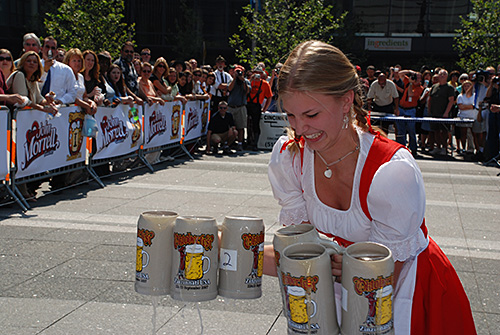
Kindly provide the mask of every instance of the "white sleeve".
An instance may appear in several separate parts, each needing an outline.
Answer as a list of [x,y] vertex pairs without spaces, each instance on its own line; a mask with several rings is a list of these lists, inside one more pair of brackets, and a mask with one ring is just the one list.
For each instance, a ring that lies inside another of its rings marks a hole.
[[288,149],[281,150],[284,143],[288,140],[287,136],[282,136],[275,144],[272,153],[268,169],[268,176],[273,191],[274,197],[278,200],[279,204],[282,208],[280,214],[280,223],[286,225],[295,224],[299,224],[308,220],[305,200],[302,195],[300,163],[300,153],[292,154]]
[[428,241],[420,228],[424,218],[425,210],[425,194],[423,178],[418,166],[407,149],[400,149],[390,161],[382,165],[374,175],[367,198],[368,209],[373,220],[373,225],[369,239],[370,241],[382,243],[391,249],[395,261],[404,261],[418,254],[427,247]]
[[460,94],[457,98],[457,104],[463,104],[464,102],[464,100],[463,102],[464,98],[462,94]]

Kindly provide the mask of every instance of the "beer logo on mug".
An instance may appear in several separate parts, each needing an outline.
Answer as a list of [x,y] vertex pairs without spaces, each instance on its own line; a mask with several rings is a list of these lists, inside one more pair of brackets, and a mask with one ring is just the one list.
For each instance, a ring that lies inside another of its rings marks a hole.
[[281,272],[282,280],[285,292],[288,326],[293,329],[299,332],[306,331],[310,328],[312,331],[320,329],[319,323],[311,323],[311,318],[315,316],[317,312],[317,306],[315,301],[310,298],[312,293],[317,293],[317,284],[319,281],[319,275],[295,277],[290,274]]
[[376,279],[368,279],[356,277],[353,277],[354,289],[357,294],[365,297],[368,301],[368,313],[364,324],[360,325],[360,331],[364,333],[376,333],[388,331],[393,328],[392,305],[393,276],[387,277],[380,276]]
[[248,276],[245,280],[245,284],[249,287],[247,288],[260,287],[262,282],[263,266],[264,244],[264,231],[256,234],[246,233],[241,235],[242,242],[243,246],[246,250],[250,250],[253,254],[253,258],[252,267],[250,272]]
[[174,233],[174,247],[179,253],[180,259],[178,273],[174,278],[174,282],[177,288],[186,289],[184,288],[195,289],[206,289],[211,284],[210,279],[203,279],[203,277],[210,269],[211,263],[210,258],[204,255],[204,251],[211,251],[214,240],[214,234],[209,234],[193,235],[189,232],[185,234]]
[[148,266],[150,258],[149,254],[144,250],[144,246],[152,246],[152,240],[155,236],[155,233],[152,231],[144,229],[139,229],[137,234],[136,263],[136,280],[142,282],[147,282],[149,279],[149,274],[142,271]]

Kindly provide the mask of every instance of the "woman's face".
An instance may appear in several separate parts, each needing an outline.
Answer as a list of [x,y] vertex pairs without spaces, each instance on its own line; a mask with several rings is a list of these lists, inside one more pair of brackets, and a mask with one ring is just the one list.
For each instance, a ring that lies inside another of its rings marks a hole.
[[113,68],[111,72],[109,73],[110,81],[114,84],[118,81],[121,75],[122,75],[120,70],[117,68]]
[[215,77],[211,76],[207,77],[207,84],[209,85],[213,85],[215,81]]
[[90,53],[86,55],[84,59],[85,63],[85,69],[89,71],[90,71],[94,68],[95,64],[95,60],[94,56]]
[[472,86],[471,83],[467,83],[469,82],[465,83],[462,86],[462,93],[464,93],[468,91],[471,87]]
[[82,60],[79,56],[75,55],[70,58],[69,65],[75,74],[80,72],[83,67]]
[[141,72],[141,65],[139,61],[134,61],[133,64],[135,69],[138,74],[142,73]]
[[10,71],[12,64],[13,61],[11,56],[10,55],[6,53],[2,53],[1,55],[0,53],[0,68],[3,69]]
[[175,83],[177,78],[176,73],[177,72],[173,72],[173,71],[169,73],[168,77],[168,81],[171,83]]
[[141,77],[144,79],[149,79],[151,75],[152,70],[151,67],[147,66],[145,66],[142,68]]
[[187,82],[190,83],[192,82],[193,78],[193,77],[190,73],[187,77]]
[[27,57],[25,62],[24,64],[24,68],[27,73],[34,73],[37,69],[38,71],[39,63],[39,62],[36,56],[35,55],[31,55]]
[[202,73],[201,77],[200,78],[200,82],[205,83],[207,80],[207,75],[206,73]]
[[182,87],[183,86],[186,84],[187,80],[186,76],[183,76],[179,78],[179,83]]
[[340,98],[316,93],[293,92],[287,93],[283,98],[283,107],[287,114],[289,123],[298,135],[303,136],[309,147],[314,150],[322,152],[331,149],[341,139],[344,132],[342,128],[344,115],[348,112],[352,102],[352,91]]
[[165,73],[166,69],[166,68],[165,64],[161,63],[159,63],[155,68],[156,72],[161,76]]

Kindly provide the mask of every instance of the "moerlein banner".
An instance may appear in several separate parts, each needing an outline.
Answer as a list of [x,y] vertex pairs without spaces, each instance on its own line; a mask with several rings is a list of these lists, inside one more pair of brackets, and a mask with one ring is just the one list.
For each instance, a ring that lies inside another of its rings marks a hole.
[[104,159],[114,157],[131,153],[139,149],[142,142],[142,131],[141,127],[142,113],[142,109],[137,106],[132,107],[121,104],[113,108],[109,107],[99,107],[96,114],[94,116],[98,125],[98,130],[96,138],[97,147],[97,151],[92,159]]
[[36,110],[22,110],[17,113],[16,153],[17,157],[17,167],[16,178],[20,178],[81,162],[85,160],[85,141],[83,141],[83,124],[84,116],[79,107],[74,106],[60,108],[57,117],[52,117],[47,113]]
[[145,103],[144,110],[144,141],[143,148],[146,149],[180,142],[181,136],[180,130],[181,126],[182,107],[180,102],[166,102],[163,106],[156,103],[150,106]]
[[10,141],[9,134],[7,130],[8,122],[8,116],[9,110],[1,108],[0,113],[0,127],[3,127],[0,131],[0,152],[4,154],[0,154],[0,180],[5,180],[5,179],[9,172],[9,157],[7,148],[7,141]]
[[183,140],[186,141],[197,138],[207,133],[207,129],[209,113],[209,101],[190,101],[185,104],[184,127],[184,135]]

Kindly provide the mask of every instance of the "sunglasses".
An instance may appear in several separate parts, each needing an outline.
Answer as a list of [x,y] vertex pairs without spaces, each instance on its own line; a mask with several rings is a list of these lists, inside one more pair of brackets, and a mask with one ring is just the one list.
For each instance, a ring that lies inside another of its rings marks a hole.
[[124,50],[123,52],[127,54],[132,54],[135,52],[132,50]]
[[194,73],[193,76],[201,76],[201,73]]
[[141,53],[141,55],[146,55],[150,56],[152,54],[148,53]]
[[224,110],[228,109],[226,108],[228,107],[219,107],[219,109]]
[[166,68],[166,66],[162,64],[160,64],[155,67],[159,68]]
[[151,70],[142,70],[143,73],[151,73]]
[[12,61],[12,58],[10,57],[1,57],[0,55],[0,62],[3,61]]

